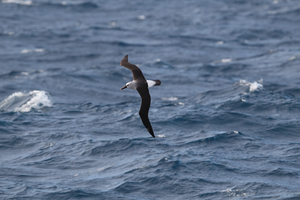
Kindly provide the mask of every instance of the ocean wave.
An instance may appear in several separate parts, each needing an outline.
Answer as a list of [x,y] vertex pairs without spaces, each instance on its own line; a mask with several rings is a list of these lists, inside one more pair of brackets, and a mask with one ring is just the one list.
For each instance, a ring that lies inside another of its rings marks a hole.
[[194,101],[203,105],[215,105],[219,106],[227,102],[232,102],[244,101],[243,97],[244,97],[252,93],[257,91],[261,91],[263,89],[262,80],[256,81],[252,83],[245,80],[240,80],[233,85],[227,88],[221,89],[219,90],[209,91],[202,93],[191,99],[191,101]]
[[204,131],[200,131],[202,132],[198,132],[194,133],[192,138],[190,137],[183,137],[180,145],[185,146],[189,146],[198,145],[202,143],[208,144],[206,143],[212,143],[221,142],[221,143],[225,142],[229,142],[233,143],[235,141],[233,140],[238,140],[242,139],[244,135],[241,132],[237,131],[228,132],[220,131],[210,131],[208,132]]
[[249,88],[249,92],[253,92],[258,91],[262,89],[263,89],[263,85],[259,82],[262,82],[262,80],[261,80],[257,82],[256,81],[252,83],[245,80],[240,80],[237,84],[241,85],[242,86],[248,86]]
[[50,199],[48,200],[57,199],[75,199],[86,198],[91,199],[89,198],[97,199],[101,199],[106,197],[100,193],[96,192],[97,191],[87,190],[79,190],[74,189],[76,190],[69,190],[61,191],[57,192],[49,193],[43,196],[42,199]]
[[47,107],[51,107],[52,105],[51,101],[47,92],[43,91],[35,91],[37,90],[27,93],[17,92],[12,94],[0,103],[0,109],[1,111],[10,112],[29,112],[33,110],[38,110],[39,112],[42,108]]
[[22,5],[31,5],[34,3],[30,0],[2,0],[1,4],[2,3],[12,3]]
[[96,9],[100,7],[95,3],[91,2],[80,2],[66,1],[62,1],[58,3],[53,2],[49,1],[50,2],[42,3],[40,4],[43,6],[48,6],[60,8],[69,8],[82,11],[86,10],[88,11],[92,9]]
[[[192,0],[187,2],[173,1],[170,7],[168,1],[136,1],[56,0],[0,0],[0,18],[6,22],[0,25],[1,82],[0,119],[0,177],[0,196],[5,199],[125,199],[138,200],[163,199],[282,199],[290,197],[299,198],[299,177],[300,167],[299,112],[300,108],[299,65],[300,58],[298,33],[300,29],[297,25],[300,8],[297,1],[278,0],[248,1],[237,0],[221,1],[202,1]],[[141,121],[139,114],[141,103],[140,95],[134,90],[121,92],[120,88],[127,82],[132,80],[132,73],[120,65],[120,59],[126,54],[131,55],[131,62],[141,68],[147,79],[159,79],[164,83],[159,87],[150,89],[151,103],[148,115],[157,139],[152,138]]]
[[7,150],[5,149],[16,148],[14,147],[19,146],[23,145],[26,140],[20,137],[18,137],[14,136],[16,137],[6,138],[4,139],[3,137],[0,143],[0,149]]
[[[269,119],[275,119],[288,117],[292,117],[297,118],[299,107],[300,109],[300,100],[292,94],[289,90],[277,91],[270,91],[270,87],[265,90],[261,91],[263,89],[258,87],[254,92],[249,92],[242,95],[234,101],[230,101],[224,102],[219,104],[219,108],[230,111],[243,112],[267,117]],[[251,88],[251,83],[246,83],[246,87]],[[293,93],[296,94],[297,90],[293,91]],[[254,83],[253,87],[257,87]]]
[[263,172],[264,174],[272,177],[276,176],[281,177],[289,177],[294,178],[298,176],[298,172],[295,172],[287,169],[281,168],[277,168],[275,169],[270,170],[267,172]]
[[23,54],[32,53],[41,53],[45,51],[44,49],[24,49],[20,52]]
[[10,79],[12,78],[16,78],[23,75],[28,75],[28,72],[19,71],[15,70],[13,70],[5,74],[0,75],[0,78],[6,78]]
[[[226,171],[226,173],[237,173],[238,169],[227,165],[218,163],[208,160],[196,160],[186,161],[185,158],[189,157],[188,155],[180,156],[170,156],[164,157],[157,159],[155,163],[148,165],[144,167],[132,170],[126,173],[129,178],[127,179],[114,189],[116,191],[122,193],[135,193],[135,191],[143,193],[152,193],[151,191],[155,190],[164,191],[168,191],[169,194],[173,194],[175,196],[182,194],[189,193],[189,195],[195,195],[200,193],[197,186],[202,185],[221,185],[227,182],[224,180],[217,179],[211,176],[204,176],[199,177],[194,174],[208,173],[213,170],[222,171]],[[184,173],[185,174],[182,176],[178,174]],[[139,174],[139,177],[135,176],[135,174]],[[181,187],[185,185],[188,187]],[[207,194],[207,190],[205,193]],[[183,156],[184,158],[180,157]]]
[[142,141],[126,139],[119,139],[121,140],[107,142],[103,142],[103,144],[99,146],[93,148],[93,149],[85,151],[82,155],[88,156],[107,155],[117,155],[121,153],[129,152],[134,151],[146,146],[146,143],[142,142]]
[[[43,70],[39,70],[25,71],[13,70],[11,71],[10,71],[0,75],[1,80],[2,79],[6,79],[8,80],[17,79],[26,78],[26,77],[30,79],[31,78],[32,78],[36,75],[42,74],[45,71]],[[47,71],[49,71],[48,69]]]
[[30,6],[30,5],[43,6],[51,6],[64,8],[65,7],[69,7],[71,8],[83,10],[84,9],[90,10],[91,9],[95,9],[99,7],[98,5],[92,2],[81,2],[65,1],[57,2],[57,3],[49,1],[50,2],[43,2],[28,0],[2,0],[1,3],[14,4]]

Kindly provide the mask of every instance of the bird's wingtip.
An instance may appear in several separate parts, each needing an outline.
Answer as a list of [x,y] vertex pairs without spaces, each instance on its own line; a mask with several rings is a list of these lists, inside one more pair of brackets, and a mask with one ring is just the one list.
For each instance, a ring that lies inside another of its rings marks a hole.
[[121,61],[120,65],[121,65],[122,67],[123,63],[128,62],[128,55],[126,55]]
[[148,132],[152,135],[153,138],[155,138],[154,132],[153,132],[152,128],[147,128]]

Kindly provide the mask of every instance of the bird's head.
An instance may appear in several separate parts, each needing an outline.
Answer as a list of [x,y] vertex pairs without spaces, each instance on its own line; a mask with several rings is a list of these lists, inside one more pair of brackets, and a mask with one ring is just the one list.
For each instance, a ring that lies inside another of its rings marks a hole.
[[126,88],[132,89],[136,90],[137,85],[135,81],[130,81],[132,82],[129,82],[123,87],[120,89],[122,90]]

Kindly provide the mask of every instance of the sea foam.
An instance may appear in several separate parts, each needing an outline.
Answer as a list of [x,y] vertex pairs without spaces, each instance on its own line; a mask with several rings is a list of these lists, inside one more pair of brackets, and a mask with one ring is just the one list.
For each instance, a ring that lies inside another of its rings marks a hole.
[[28,93],[16,92],[11,95],[4,100],[0,103],[0,110],[2,111],[15,112],[28,112],[34,109],[36,110],[40,110],[44,107],[51,107],[52,105],[49,95],[46,91],[39,91],[35,90]]
[[13,3],[23,5],[32,5],[32,1],[30,0],[2,0],[2,3]]
[[259,90],[263,89],[263,85],[261,84],[262,80],[256,81],[252,83],[245,80],[241,80],[237,83],[240,85],[247,86],[249,86],[249,92],[259,91]]

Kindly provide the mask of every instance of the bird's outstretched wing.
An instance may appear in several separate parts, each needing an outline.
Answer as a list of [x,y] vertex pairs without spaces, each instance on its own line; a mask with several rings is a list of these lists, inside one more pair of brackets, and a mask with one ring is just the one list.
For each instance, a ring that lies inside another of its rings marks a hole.
[[121,61],[120,65],[123,66],[132,71],[133,76],[133,80],[142,80],[146,81],[146,80],[141,70],[136,66],[128,62],[128,55],[126,55]]
[[147,129],[150,134],[155,138],[155,136],[150,122],[148,116],[148,112],[150,107],[151,101],[151,97],[149,93],[149,91],[147,87],[142,87],[144,88],[138,88],[137,90],[139,93],[141,97],[141,101],[142,100],[140,109],[139,114],[142,121],[144,125]]

